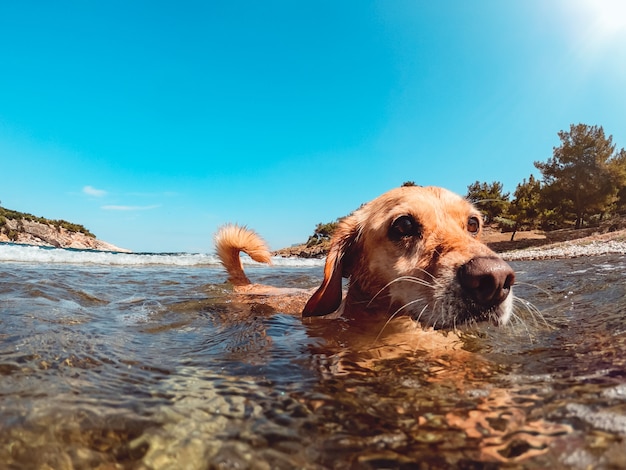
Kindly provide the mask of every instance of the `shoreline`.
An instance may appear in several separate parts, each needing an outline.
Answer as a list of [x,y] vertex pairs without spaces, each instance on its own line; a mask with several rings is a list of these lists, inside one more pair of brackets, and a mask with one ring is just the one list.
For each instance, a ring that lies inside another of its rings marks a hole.
[[128,249],[120,248],[107,242],[95,239],[95,246],[56,246],[46,243],[30,243],[11,241],[0,239],[0,246],[10,246],[29,247],[49,249],[72,250],[77,251],[109,253],[134,254],[134,252]]
[[[611,254],[626,255],[626,229],[611,232],[601,233],[590,231],[565,231],[559,234],[550,233],[551,239],[542,234],[520,232],[518,240],[512,242],[501,240],[508,238],[510,234],[488,234],[483,241],[506,261],[521,261],[572,258],[588,256],[597,256]],[[310,248],[300,245],[273,251],[272,255],[286,258],[324,258],[330,244],[324,243]],[[556,241],[559,237],[562,240]]]
[[[617,255],[626,255],[626,229],[603,233],[595,232],[579,238],[571,238],[528,246],[514,249],[496,250],[502,258],[508,261],[537,260],[552,259],[575,258],[587,256],[596,256],[612,254]],[[577,234],[574,230],[573,234]]]
[[[579,238],[568,239],[561,241],[551,241],[545,238],[521,238],[514,242],[503,242],[487,238],[485,243],[497,253],[506,261],[525,261],[555,259],[574,258],[589,256],[614,255],[626,255],[626,229],[605,233],[597,233]],[[28,240],[31,242],[5,240],[0,237],[0,245],[11,245],[82,250],[96,252],[125,253],[133,253],[131,251],[91,237],[87,243],[71,243],[65,246],[58,246],[38,240]],[[304,244],[273,251],[272,256],[288,259],[321,259],[325,258],[330,243],[307,248]],[[512,247],[519,244],[519,248]]]
[[597,256],[613,254],[618,254],[626,255],[626,242],[612,240],[608,241],[593,241],[585,243],[578,243],[575,241],[558,243],[537,248],[526,248],[498,253],[505,261],[525,261],[555,259],[574,258],[589,256]]
[[9,218],[2,216],[0,227],[0,242],[11,243],[18,245],[60,248],[68,248],[112,252],[128,253],[131,251],[98,239],[91,232],[79,231],[60,225],[55,225],[46,219],[42,220],[32,220],[32,218]]
[[0,238],[0,245],[8,245],[58,249],[81,250],[95,252],[126,253],[125,254],[133,253],[132,251],[124,248],[121,248],[107,242],[97,239],[92,239],[87,243],[71,243],[64,246],[60,244],[56,245],[38,240],[29,240],[28,242],[20,241],[16,241]]

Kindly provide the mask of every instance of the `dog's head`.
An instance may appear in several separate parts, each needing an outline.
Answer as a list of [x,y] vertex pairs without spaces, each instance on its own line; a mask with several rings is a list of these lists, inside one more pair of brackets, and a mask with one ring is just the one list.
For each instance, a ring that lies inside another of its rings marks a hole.
[[[474,206],[459,196],[442,188],[408,186],[394,189],[368,203],[340,222],[333,236],[325,265],[323,282],[307,303],[303,312],[304,317],[326,315],[340,308],[354,316],[360,311],[375,310],[388,314],[407,313],[427,326],[450,327],[473,321],[490,320],[502,325],[508,321],[512,307],[511,287],[515,277],[511,267],[480,241],[482,226],[482,215]],[[348,292],[342,307],[342,277],[349,278]]]

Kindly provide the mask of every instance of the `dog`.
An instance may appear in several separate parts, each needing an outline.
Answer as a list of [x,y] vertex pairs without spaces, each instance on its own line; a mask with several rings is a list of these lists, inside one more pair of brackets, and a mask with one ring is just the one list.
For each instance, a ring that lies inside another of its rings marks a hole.
[[[480,240],[483,224],[481,213],[468,201],[448,190],[437,187],[405,186],[389,191],[371,201],[340,221],[331,239],[330,249],[325,261],[323,282],[313,291],[287,290],[252,284],[245,274],[240,259],[240,251],[246,252],[254,261],[271,264],[271,255],[264,241],[254,231],[235,225],[224,225],[215,235],[216,253],[227,272],[236,293],[272,298],[289,304],[289,308],[299,308],[303,317],[338,316],[355,319],[368,315],[382,315],[388,318],[406,314],[424,326],[436,328],[455,328],[462,325],[487,321],[504,326],[510,319],[513,306],[512,287],[515,281],[515,274],[511,267]],[[347,292],[343,293],[343,277],[348,279]]]

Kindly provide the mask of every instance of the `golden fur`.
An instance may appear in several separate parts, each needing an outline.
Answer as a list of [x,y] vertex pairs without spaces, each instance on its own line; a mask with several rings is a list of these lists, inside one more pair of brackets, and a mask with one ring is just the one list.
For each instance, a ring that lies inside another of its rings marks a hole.
[[[370,313],[392,316],[407,314],[426,326],[451,327],[470,322],[487,320],[504,325],[511,315],[514,274],[510,267],[481,241],[482,217],[474,206],[459,196],[442,188],[411,186],[393,189],[368,203],[340,222],[331,240],[331,247],[326,260],[322,284],[308,299],[302,310],[303,317],[333,314],[355,317]],[[244,251],[257,261],[270,263],[270,252],[260,237],[252,231],[235,225],[226,225],[219,230],[215,238],[217,252],[237,292],[281,297],[294,294],[293,290],[287,291],[251,284],[244,272],[239,257],[239,251]],[[342,295],[342,278],[349,278],[347,293]]]
[[271,264],[271,255],[267,246],[260,236],[253,231],[233,224],[227,224],[219,229],[215,237],[215,245],[217,255],[226,269],[229,275],[229,281],[237,286],[251,284],[243,270],[239,254],[242,250],[257,262]]

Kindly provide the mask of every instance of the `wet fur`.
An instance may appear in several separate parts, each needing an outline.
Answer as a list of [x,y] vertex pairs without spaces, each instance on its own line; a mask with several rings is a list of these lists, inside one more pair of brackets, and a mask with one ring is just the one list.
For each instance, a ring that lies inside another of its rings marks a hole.
[[[252,284],[244,274],[238,251],[244,251],[257,261],[271,263],[270,253],[262,239],[254,231],[234,225],[226,225],[219,230],[215,237],[217,254],[227,271],[236,293],[248,296],[263,297],[267,303],[285,303],[285,298],[292,297],[289,310],[280,310],[289,313],[299,310],[306,316],[321,316],[331,314],[354,318],[369,314],[380,314],[387,318],[403,315],[408,315],[426,326],[453,328],[468,323],[487,320],[501,325],[506,324],[512,313],[513,295],[510,291],[503,301],[492,307],[482,309],[473,304],[459,282],[458,273],[460,267],[477,257],[500,260],[498,256],[480,241],[482,226],[482,215],[474,206],[459,196],[442,188],[413,186],[393,189],[363,206],[340,222],[333,236],[324,269],[324,278],[320,287],[315,291],[285,290]],[[390,235],[390,224],[402,216],[411,217],[419,226],[419,235],[394,239]],[[349,287],[343,297],[342,280],[349,277]],[[309,300],[298,305],[304,297]]]

